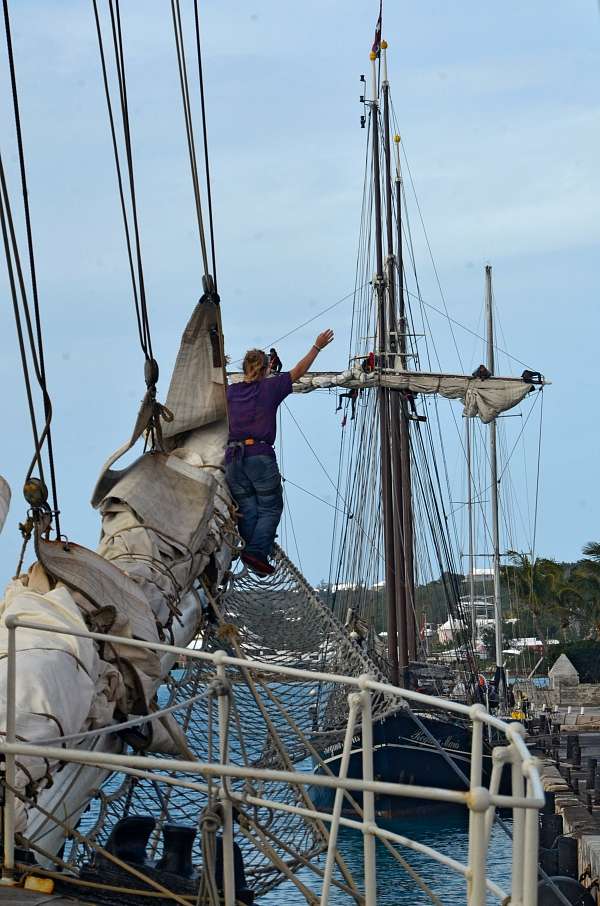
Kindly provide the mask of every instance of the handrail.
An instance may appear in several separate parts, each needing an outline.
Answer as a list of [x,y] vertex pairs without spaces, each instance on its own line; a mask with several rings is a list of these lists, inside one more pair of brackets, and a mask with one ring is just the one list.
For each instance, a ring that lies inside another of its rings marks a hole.
[[[183,656],[189,659],[196,659],[211,662],[216,666],[223,665],[242,667],[253,670],[317,682],[327,682],[353,686],[360,690],[369,689],[393,695],[424,706],[435,707],[463,715],[472,720],[479,720],[505,733],[513,742],[512,735],[518,735],[516,728],[523,727],[516,722],[508,724],[488,713],[481,704],[468,705],[380,682],[367,675],[356,677],[340,674],[321,672],[231,656],[220,650],[214,653],[157,642],[136,639],[68,627],[52,626],[19,618],[10,614],[5,617],[6,629],[26,628],[56,634],[72,636]],[[523,742],[526,759],[531,758]],[[543,791],[540,783],[541,799]]]
[[[495,808],[514,808],[517,832],[514,840],[511,902],[516,906],[537,906],[537,861],[538,811],[544,804],[544,794],[537,766],[524,743],[522,725],[514,723],[507,724],[487,712],[482,705],[465,705],[383,683],[366,674],[358,677],[312,671],[231,656],[222,651],[209,652],[67,627],[51,626],[9,615],[5,619],[8,637],[6,740],[0,744],[6,763],[6,802],[4,810],[4,848],[3,883],[11,883],[14,870],[15,788],[15,757],[21,754],[51,762],[72,762],[142,776],[164,783],[204,791],[207,787],[188,778],[190,774],[218,780],[224,816],[224,906],[234,906],[234,897],[232,802],[283,811],[330,825],[330,838],[320,903],[327,904],[334,865],[333,853],[339,825],[362,831],[364,843],[365,904],[376,904],[376,870],[375,837],[420,852],[462,875],[467,881],[468,906],[485,906],[486,889],[503,901],[508,893],[485,876],[486,851]],[[219,763],[162,758],[27,743],[16,739],[16,633],[20,628],[72,636],[182,656],[212,664],[223,691],[219,695]],[[349,778],[344,766],[340,776],[230,764],[227,744],[230,703],[228,696],[235,697],[235,684],[227,683],[226,666],[298,680],[336,684],[348,688],[350,708],[343,752],[347,762],[357,712],[362,712],[362,736],[363,778]],[[470,789],[461,791],[373,780],[373,749],[371,739],[371,700],[374,693],[460,714],[473,722]],[[377,825],[373,804],[377,795],[435,800],[462,805],[469,809],[469,857],[466,865],[427,846]],[[238,792],[229,785],[227,778],[276,782],[301,787],[318,787],[336,790],[335,804],[331,814],[315,809]],[[493,727],[505,736],[508,745],[496,747],[490,789],[482,786],[483,724]],[[341,795],[344,790],[362,793],[365,813],[361,821],[341,814]],[[510,763],[515,794],[506,795],[498,793],[500,765]],[[189,775],[185,778],[165,776],[165,772]]]

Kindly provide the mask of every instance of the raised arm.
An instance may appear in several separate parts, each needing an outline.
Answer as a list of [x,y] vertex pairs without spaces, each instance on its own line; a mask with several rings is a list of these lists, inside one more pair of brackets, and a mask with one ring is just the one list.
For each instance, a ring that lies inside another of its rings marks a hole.
[[306,355],[290,370],[290,375],[293,383],[300,379],[308,370],[315,360],[319,352],[333,340],[334,336],[333,330],[327,329],[318,335],[313,345]]

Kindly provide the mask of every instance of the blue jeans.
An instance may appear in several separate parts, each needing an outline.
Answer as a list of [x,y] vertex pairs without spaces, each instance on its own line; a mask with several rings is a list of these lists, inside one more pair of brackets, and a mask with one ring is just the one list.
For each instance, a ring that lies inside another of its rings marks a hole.
[[283,509],[283,497],[281,477],[275,456],[261,455],[240,456],[226,464],[226,478],[231,493],[239,509],[239,532],[246,545],[246,552],[266,561],[271,551]]

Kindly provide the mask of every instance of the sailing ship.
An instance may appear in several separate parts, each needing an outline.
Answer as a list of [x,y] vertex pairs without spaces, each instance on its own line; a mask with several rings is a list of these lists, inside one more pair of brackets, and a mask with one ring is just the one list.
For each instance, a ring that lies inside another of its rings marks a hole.
[[[522,380],[413,371],[407,369],[409,331],[403,291],[393,289],[402,278],[401,194],[397,194],[398,247],[393,248],[389,119],[385,119],[388,222],[386,275],[382,248],[378,93],[373,59],[372,126],[376,247],[377,348],[372,369],[355,357],[342,372],[307,376],[293,389],[302,394],[318,388],[355,390],[376,400],[381,440],[381,486],[388,625],[388,654],[385,664],[355,639],[280,548],[275,576],[262,581],[232,566],[240,550],[233,505],[223,478],[222,461],[227,432],[225,359],[211,222],[206,237],[179,3],[173,5],[173,20],[203,268],[202,295],[184,332],[165,404],[157,401],[158,365],[153,355],[136,202],[123,37],[118,2],[108,1],[109,31],[113,38],[116,99],[111,94],[102,18],[96,1],[94,10],[147,388],[130,437],[105,463],[91,499],[103,522],[97,553],[75,544],[61,530],[52,450],[51,405],[44,370],[43,343],[9,16],[5,18],[28,241],[30,287],[26,280],[4,169],[0,164],[1,213],[8,271],[32,416],[34,454],[23,483],[28,515],[21,526],[25,545],[33,540],[36,561],[9,584],[2,602],[0,696],[6,701],[4,879],[10,883],[17,868],[33,860],[95,900],[135,902],[141,891],[122,886],[132,873],[165,899],[204,893],[201,902],[216,902],[224,889],[226,903],[248,902],[288,877],[311,899],[295,874],[301,866],[337,885],[359,903],[364,899],[326,829],[314,790],[336,789],[353,800],[342,777],[336,787],[336,748],[355,728],[339,674],[365,692],[369,675],[379,679],[360,736],[374,728],[367,755],[377,776],[389,772],[411,800],[411,786],[452,785],[457,762],[470,765],[470,731],[422,709],[428,699],[408,688],[416,652],[409,427],[416,394],[438,394],[463,401],[467,412],[487,420],[521,400],[532,387]],[[374,818],[374,791],[361,784],[351,808],[366,820]],[[212,788],[216,749],[240,768]],[[312,859],[325,850],[340,872],[333,881]],[[309,788],[293,769],[309,759],[318,767]],[[145,449],[130,465],[117,470],[117,461],[142,441]],[[41,423],[31,388],[30,361],[43,399]],[[352,759],[347,778],[363,778],[364,753],[359,767]],[[243,839],[233,845],[234,802]],[[123,142],[119,148],[114,109],[120,107]],[[179,670],[182,653],[194,640],[197,648]],[[196,783],[196,764],[208,774],[207,786]],[[383,71],[384,110],[389,112],[387,74]],[[533,787],[528,807],[539,807],[539,789]],[[196,15],[196,49],[202,86],[198,19]],[[202,847],[194,834],[200,812]],[[10,495],[2,486],[2,512]],[[447,793],[443,801],[467,802]],[[373,875],[366,882],[373,903]],[[121,783],[107,779],[120,770]],[[403,776],[397,771],[400,744]]]
[[[364,262],[364,270],[357,273],[357,284],[368,288],[356,294],[352,335],[358,347],[350,351],[351,371],[342,379],[334,375],[303,379],[304,388],[342,385],[354,393],[347,454],[341,457],[338,502],[344,513],[337,521],[337,565],[330,598],[336,612],[351,627],[357,645],[367,646],[381,674],[392,683],[407,688],[427,688],[419,643],[415,574],[418,552],[434,558],[444,582],[448,612],[455,628],[458,663],[453,684],[471,703],[483,700],[468,613],[462,605],[443,494],[435,476],[439,471],[428,427],[428,416],[419,413],[419,400],[429,393],[463,398],[466,423],[478,416],[490,429],[494,584],[497,673],[493,684],[503,702],[507,702],[501,639],[500,580],[496,452],[496,416],[521,402],[544,378],[528,371],[517,380],[495,377],[493,329],[491,319],[491,268],[487,268],[488,362],[467,375],[422,373],[410,367],[420,360],[407,286],[404,247],[412,232],[404,219],[408,208],[404,194],[399,134],[392,136],[392,107],[387,67],[387,43],[377,41],[371,54],[370,97],[366,102],[368,132],[366,173],[371,175],[362,202],[363,219],[358,260]],[[377,720],[373,729],[376,775],[386,780],[428,786],[440,781],[446,788],[465,789],[469,774],[470,730],[469,722],[451,721],[432,710],[406,708]],[[378,584],[382,563],[387,652],[381,652],[374,629],[373,586]],[[434,807],[433,803],[389,797],[377,801],[378,812],[390,818]],[[340,739],[327,747],[324,756],[329,767],[338,771],[343,754]],[[349,776],[361,776],[362,741],[358,733],[349,766]],[[324,807],[333,802],[329,792],[323,790],[316,800]],[[320,698],[323,708],[320,722],[327,726],[327,702]],[[412,297],[419,299],[418,280]],[[374,472],[379,471],[379,482],[374,484]],[[374,277],[367,273],[374,261]],[[488,756],[487,773],[491,773],[491,760]],[[416,529],[415,511],[421,519]],[[368,348],[374,341],[376,353]]]

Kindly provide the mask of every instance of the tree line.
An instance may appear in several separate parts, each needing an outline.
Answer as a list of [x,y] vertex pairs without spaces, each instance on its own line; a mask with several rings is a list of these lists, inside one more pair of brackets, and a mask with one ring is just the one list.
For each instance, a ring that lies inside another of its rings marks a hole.
[[[546,557],[531,558],[529,554],[515,551],[508,551],[508,561],[501,569],[501,595],[504,620],[516,619],[511,634],[521,637],[537,636],[546,650],[548,639],[557,639],[564,643],[583,639],[600,641],[600,542],[590,542],[583,547],[582,558],[575,562],[562,562]],[[335,591],[324,582],[319,587],[322,596],[335,610],[342,622],[349,608],[368,621],[378,633],[386,628],[385,598],[383,589],[358,586]],[[468,582],[464,575],[446,573],[437,579],[416,587],[415,592],[416,619],[420,627],[424,622],[439,625],[448,619],[448,589],[459,589],[462,596],[468,595]]]

